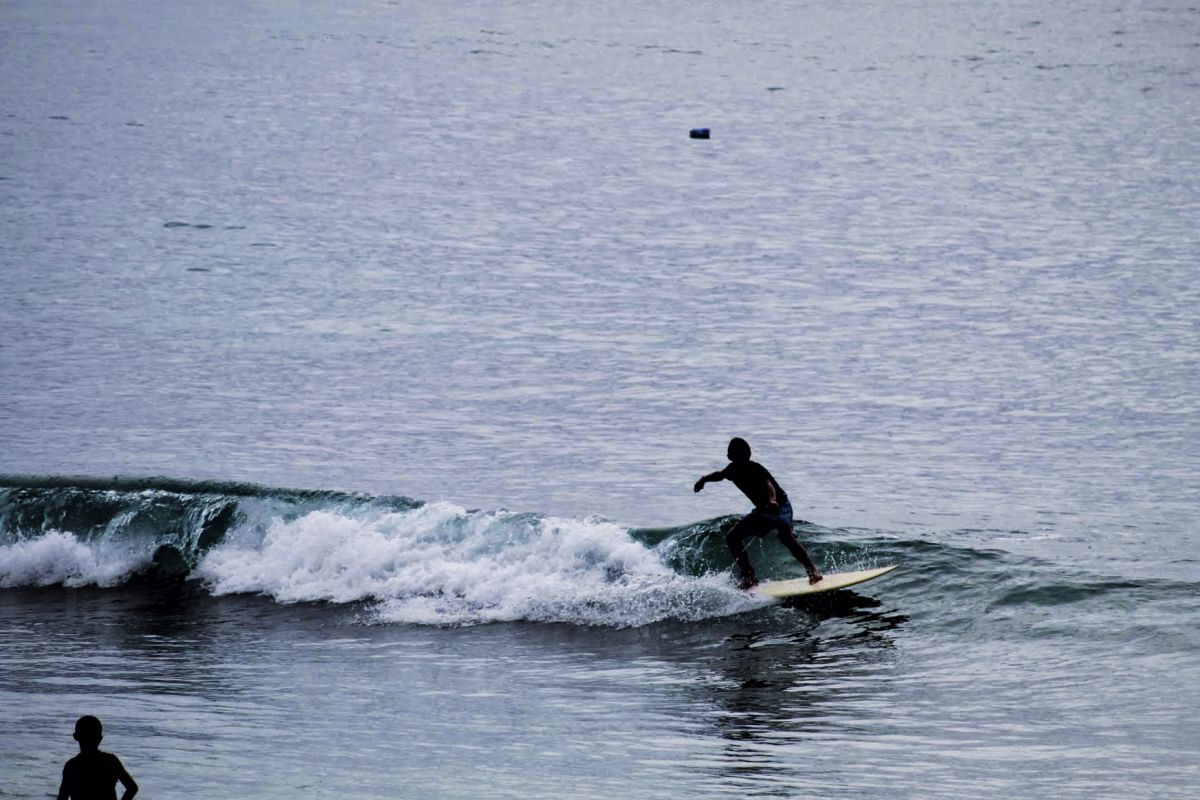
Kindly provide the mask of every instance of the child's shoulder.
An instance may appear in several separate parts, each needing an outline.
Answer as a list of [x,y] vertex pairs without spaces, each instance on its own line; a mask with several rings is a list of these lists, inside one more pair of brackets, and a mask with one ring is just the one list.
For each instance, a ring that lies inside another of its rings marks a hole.
[[93,769],[99,766],[120,765],[120,760],[115,754],[104,751],[97,750],[78,753],[67,761],[64,767],[64,771],[71,769]]

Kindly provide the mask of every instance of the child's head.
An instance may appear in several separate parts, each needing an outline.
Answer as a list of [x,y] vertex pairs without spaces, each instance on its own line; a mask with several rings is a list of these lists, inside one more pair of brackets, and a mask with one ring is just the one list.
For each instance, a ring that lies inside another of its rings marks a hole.
[[727,456],[731,462],[743,462],[750,460],[751,450],[749,444],[743,439],[739,437],[735,437],[729,443],[727,450]]
[[73,737],[80,745],[82,749],[94,749],[98,747],[103,737],[101,721],[94,716],[84,715],[77,720]]

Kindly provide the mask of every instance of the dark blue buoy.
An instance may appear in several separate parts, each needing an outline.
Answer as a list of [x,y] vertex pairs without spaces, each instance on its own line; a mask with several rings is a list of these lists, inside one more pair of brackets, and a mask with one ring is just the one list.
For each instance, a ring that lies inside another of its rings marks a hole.
[[690,138],[695,139],[710,139],[710,128],[695,128],[690,131]]

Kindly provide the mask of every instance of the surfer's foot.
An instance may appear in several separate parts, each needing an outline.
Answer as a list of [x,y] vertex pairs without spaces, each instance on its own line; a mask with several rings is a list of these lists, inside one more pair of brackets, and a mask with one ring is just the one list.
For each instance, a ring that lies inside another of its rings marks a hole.
[[739,580],[738,587],[743,591],[748,591],[759,584],[759,582],[756,577],[744,577]]
[[809,584],[815,584],[823,579],[823,575],[814,569],[808,572]]

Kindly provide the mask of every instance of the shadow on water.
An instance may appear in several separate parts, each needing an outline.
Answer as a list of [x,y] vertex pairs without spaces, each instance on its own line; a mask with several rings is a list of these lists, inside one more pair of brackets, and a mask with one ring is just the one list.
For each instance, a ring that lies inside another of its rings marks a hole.
[[897,628],[910,620],[907,615],[893,612],[883,612],[875,610],[884,608],[884,604],[876,598],[863,595],[848,589],[842,589],[809,596],[800,596],[786,600],[781,606],[808,614],[817,621],[837,619],[857,620],[864,625],[863,636],[872,632]]
[[180,695],[221,701],[239,695],[246,686],[229,672],[230,662],[254,660],[270,642],[285,641],[312,627],[313,620],[330,616],[300,606],[284,607],[254,596],[213,597],[195,583],[179,581],[144,581],[116,589],[45,587],[0,591],[0,633],[6,640],[7,658],[0,668],[0,677],[10,688],[29,693],[70,696],[100,690],[106,696],[139,695]]
[[886,678],[892,671],[893,633],[909,619],[904,615],[886,609],[881,601],[846,589],[812,597],[794,599],[768,610],[750,630],[728,633],[725,652],[717,665],[724,679],[710,695],[716,709],[713,732],[725,742],[721,755],[721,775],[716,778],[724,784],[753,786],[778,785],[780,795],[791,795],[804,784],[803,763],[796,758],[821,734],[827,734],[848,707],[884,706],[889,692]]

